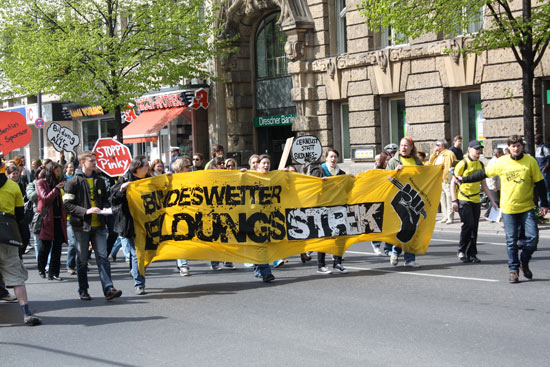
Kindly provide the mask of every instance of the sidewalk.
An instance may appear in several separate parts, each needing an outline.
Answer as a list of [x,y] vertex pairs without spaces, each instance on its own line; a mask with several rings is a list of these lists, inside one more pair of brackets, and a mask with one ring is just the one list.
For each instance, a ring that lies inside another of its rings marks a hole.
[[[482,209],[478,232],[479,235],[494,235],[505,236],[505,233],[502,220],[498,223],[491,222],[483,217],[484,212]],[[438,213],[436,217],[436,223],[434,233],[440,232],[453,233],[460,233],[461,223],[458,213],[455,213],[454,223],[451,224],[439,223],[442,218],[442,214]],[[539,239],[550,239],[550,223],[543,224],[539,224]],[[550,214],[545,217],[548,219]]]

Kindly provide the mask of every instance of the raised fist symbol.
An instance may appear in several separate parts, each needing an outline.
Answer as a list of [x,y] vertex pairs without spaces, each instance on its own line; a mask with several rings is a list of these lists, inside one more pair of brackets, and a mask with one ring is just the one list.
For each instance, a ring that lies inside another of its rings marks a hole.
[[421,214],[426,218],[426,213],[424,209],[425,204],[421,196],[408,184],[404,186],[394,178],[390,178],[390,181],[399,188],[399,190],[391,203],[392,206],[401,220],[401,228],[396,236],[401,242],[405,243],[411,240],[417,229],[417,225]]

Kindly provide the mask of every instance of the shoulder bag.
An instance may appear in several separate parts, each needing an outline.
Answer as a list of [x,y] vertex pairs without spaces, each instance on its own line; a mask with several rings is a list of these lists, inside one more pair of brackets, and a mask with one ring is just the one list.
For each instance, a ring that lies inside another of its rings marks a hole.
[[9,213],[0,212],[0,243],[8,245],[20,247],[23,246],[23,241],[19,229],[17,221],[15,216]]

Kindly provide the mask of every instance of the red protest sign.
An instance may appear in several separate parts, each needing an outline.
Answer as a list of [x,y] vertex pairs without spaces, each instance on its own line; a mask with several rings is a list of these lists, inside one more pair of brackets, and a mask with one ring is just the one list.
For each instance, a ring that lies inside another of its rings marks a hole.
[[17,112],[12,112],[0,111],[0,155],[5,155],[14,150],[25,146],[29,144],[33,134],[26,124],[25,116]]
[[103,172],[111,177],[122,176],[128,170],[132,157],[129,148],[116,140],[111,138],[103,138],[97,140],[93,149],[93,153],[96,155],[97,163],[97,167]]

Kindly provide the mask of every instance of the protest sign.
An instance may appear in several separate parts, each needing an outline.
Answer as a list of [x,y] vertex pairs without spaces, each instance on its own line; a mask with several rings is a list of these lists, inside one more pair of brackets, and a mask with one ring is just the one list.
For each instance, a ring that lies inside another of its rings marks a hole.
[[5,155],[14,150],[25,146],[30,143],[32,136],[32,132],[27,125],[26,122],[25,116],[17,112],[12,112],[0,111],[0,155]]
[[433,230],[441,191],[440,168],[410,166],[398,171],[371,170],[354,177],[347,175],[334,176],[325,180],[292,172],[275,171],[269,173],[210,170],[159,176],[132,182],[127,191],[127,196],[136,231],[135,241],[141,270],[152,261],[178,258],[256,263],[261,264],[308,251],[319,251],[341,256],[349,246],[358,241],[383,241],[400,246],[407,252],[420,254],[426,252]]
[[303,136],[296,138],[292,144],[291,154],[293,159],[300,164],[308,165],[317,162],[321,158],[322,154],[322,147],[320,141],[316,136]]
[[54,122],[49,127],[47,130],[47,137],[48,141],[52,143],[56,151],[61,152],[65,151],[68,152],[72,152],[76,156],[77,154],[75,148],[80,143],[80,139],[78,135],[74,134],[69,128],[60,126],[60,125]]
[[93,153],[96,154],[97,166],[104,173],[112,177],[122,176],[128,169],[132,159],[130,151],[128,147],[114,139],[110,138],[97,139],[93,149]]

